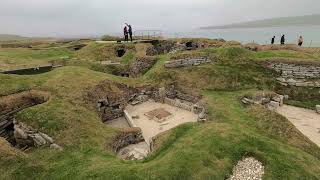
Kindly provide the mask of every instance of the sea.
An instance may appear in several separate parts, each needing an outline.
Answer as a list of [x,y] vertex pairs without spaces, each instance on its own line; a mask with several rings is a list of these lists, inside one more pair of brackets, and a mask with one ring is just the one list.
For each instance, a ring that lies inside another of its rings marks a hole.
[[278,27],[256,28],[250,28],[246,29],[242,28],[236,29],[224,29],[202,30],[196,30],[181,32],[169,33],[171,32],[163,32],[165,37],[178,38],[197,38],[201,37],[206,38],[222,38],[226,40],[234,40],[238,41],[242,43],[252,43],[252,42],[260,44],[270,44],[272,36],[276,36],[276,43],[280,43],[280,37],[284,34],[286,38],[286,43],[291,44],[296,44],[299,36],[303,36],[304,40],[304,47],[320,47],[320,26],[319,25],[315,26],[309,26],[287,27]]

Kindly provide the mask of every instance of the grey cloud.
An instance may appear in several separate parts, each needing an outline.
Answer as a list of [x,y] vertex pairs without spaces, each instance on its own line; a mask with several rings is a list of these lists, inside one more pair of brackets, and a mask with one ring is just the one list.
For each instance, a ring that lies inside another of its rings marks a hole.
[[181,0],[163,0],[159,1],[143,0],[49,0],[0,0],[0,20],[1,24],[0,33],[5,33],[18,34],[32,36],[58,36],[99,34],[114,33],[121,32],[122,26],[126,22],[133,24],[136,29],[145,29],[149,28],[176,31],[187,31],[202,26],[227,24],[242,21],[252,20],[283,16],[293,16],[319,13],[320,0],[267,0]]

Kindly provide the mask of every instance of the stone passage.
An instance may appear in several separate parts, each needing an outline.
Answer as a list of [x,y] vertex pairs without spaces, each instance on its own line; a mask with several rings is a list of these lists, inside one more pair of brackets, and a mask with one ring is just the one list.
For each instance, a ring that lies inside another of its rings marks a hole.
[[246,158],[245,158],[237,163],[238,164],[234,167],[232,176],[227,180],[262,180],[262,177],[264,173],[264,167],[261,162],[260,162],[254,158],[250,157]]
[[123,57],[126,52],[126,50],[124,49],[118,49],[116,52],[117,57]]
[[17,122],[15,118],[15,114],[20,111],[26,108],[40,104],[41,104],[49,100],[50,94],[46,92],[39,91],[35,91],[31,90],[32,91],[28,91],[7,96],[0,98],[0,136],[4,138],[9,142],[15,147],[23,150],[32,147],[38,147],[49,146],[54,149],[62,150],[62,148],[56,144],[55,144],[53,139],[47,135],[21,122]]
[[276,112],[282,115],[288,119],[292,124],[296,126],[299,131],[301,132],[312,141],[320,147],[320,115],[315,112],[315,111],[307,109],[291,106],[285,105],[279,108],[278,108]]
[[209,63],[213,62],[209,59],[201,57],[197,58],[190,58],[175,60],[167,61],[164,66],[167,68],[175,68],[184,67],[193,66],[197,66],[203,64]]

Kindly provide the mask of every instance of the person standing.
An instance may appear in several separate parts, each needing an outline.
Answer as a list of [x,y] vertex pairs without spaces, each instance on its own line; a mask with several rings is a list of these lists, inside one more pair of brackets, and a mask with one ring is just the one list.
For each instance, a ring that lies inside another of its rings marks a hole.
[[302,46],[304,41],[302,36],[300,36],[298,40],[298,45],[301,46]]
[[128,30],[127,26],[125,26],[123,31],[124,33],[124,38],[125,36],[124,41],[127,42],[128,42]]
[[131,43],[133,40],[132,36],[133,34],[132,26],[126,23],[126,25],[127,25],[129,30],[128,31],[130,37]]
[[281,41],[281,45],[284,45],[285,43],[285,35],[282,35],[281,39],[280,43]]
[[275,42],[275,36],[273,36],[273,39],[272,37],[271,41],[272,46]]

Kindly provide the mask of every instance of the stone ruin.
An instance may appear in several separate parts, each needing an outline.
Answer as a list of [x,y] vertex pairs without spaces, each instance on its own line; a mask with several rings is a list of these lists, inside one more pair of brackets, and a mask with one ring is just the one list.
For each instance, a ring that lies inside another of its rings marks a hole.
[[124,48],[119,48],[121,49],[117,49],[116,52],[116,56],[119,57],[123,57],[125,55],[126,51]]
[[177,51],[190,50],[195,50],[201,47],[205,47],[205,45],[201,43],[192,41],[188,41],[183,43],[171,41],[153,41],[152,44],[152,46],[147,49],[146,54],[146,55],[150,56],[154,56],[167,53],[172,53]]
[[212,62],[213,61],[207,58],[201,57],[196,57],[194,58],[189,58],[181,59],[166,61],[164,65],[167,68],[177,68],[181,67],[196,66],[203,64],[207,64]]
[[77,51],[82,49],[83,48],[87,46],[86,44],[75,44],[77,45],[72,45],[66,48],[73,51]]
[[320,63],[314,62],[315,63],[309,62],[290,62],[286,60],[269,60],[267,61],[262,63],[263,65],[264,66],[270,69],[274,70],[280,74],[280,77],[277,78],[277,80],[281,85],[286,86],[307,87],[309,87],[320,88]]
[[136,60],[130,65],[129,70],[131,77],[136,77],[140,74],[142,74],[146,72],[151,68],[152,68],[157,61],[157,59],[153,57],[138,57],[140,58],[136,58]]
[[[160,104],[166,104],[171,107],[175,107],[193,113],[195,117],[195,121],[202,122],[206,121],[207,116],[206,111],[200,97],[185,93],[184,93],[173,86],[167,88],[141,87],[138,88],[130,87],[124,84],[117,83],[113,83],[106,81],[104,81],[97,85],[93,91],[89,91],[85,98],[92,103],[97,102],[97,110],[103,122],[107,123],[113,121],[118,118],[125,118],[129,126],[118,135],[114,139],[112,147],[121,159],[130,160],[139,160],[145,158],[151,151],[152,147],[152,139],[146,138],[140,135],[144,133],[140,126],[134,122],[141,117],[135,115],[126,110],[128,106],[133,107],[149,102],[150,103],[154,102]],[[152,119],[161,126],[166,124],[166,119],[170,118],[172,114],[165,109],[155,108],[143,114],[151,120]],[[118,88],[117,92],[113,91]]]
[[15,118],[15,114],[20,111],[26,108],[37,105],[37,104],[41,104],[49,100],[50,94],[46,92],[39,91],[35,91],[31,90],[31,91],[22,92],[17,94],[10,95],[0,98],[0,136],[7,140],[11,145],[15,147],[20,149],[25,150],[31,147],[42,147],[47,146],[54,149],[63,150],[59,145],[55,144],[53,139],[48,135],[37,130],[25,124],[26,123],[18,122]]
[[286,95],[281,95],[274,93],[270,93],[259,93],[253,96],[254,97],[249,97],[247,96],[242,98],[241,101],[244,105],[252,105],[257,104],[262,105],[271,110],[277,110],[279,107],[284,105],[284,100],[290,98]]

